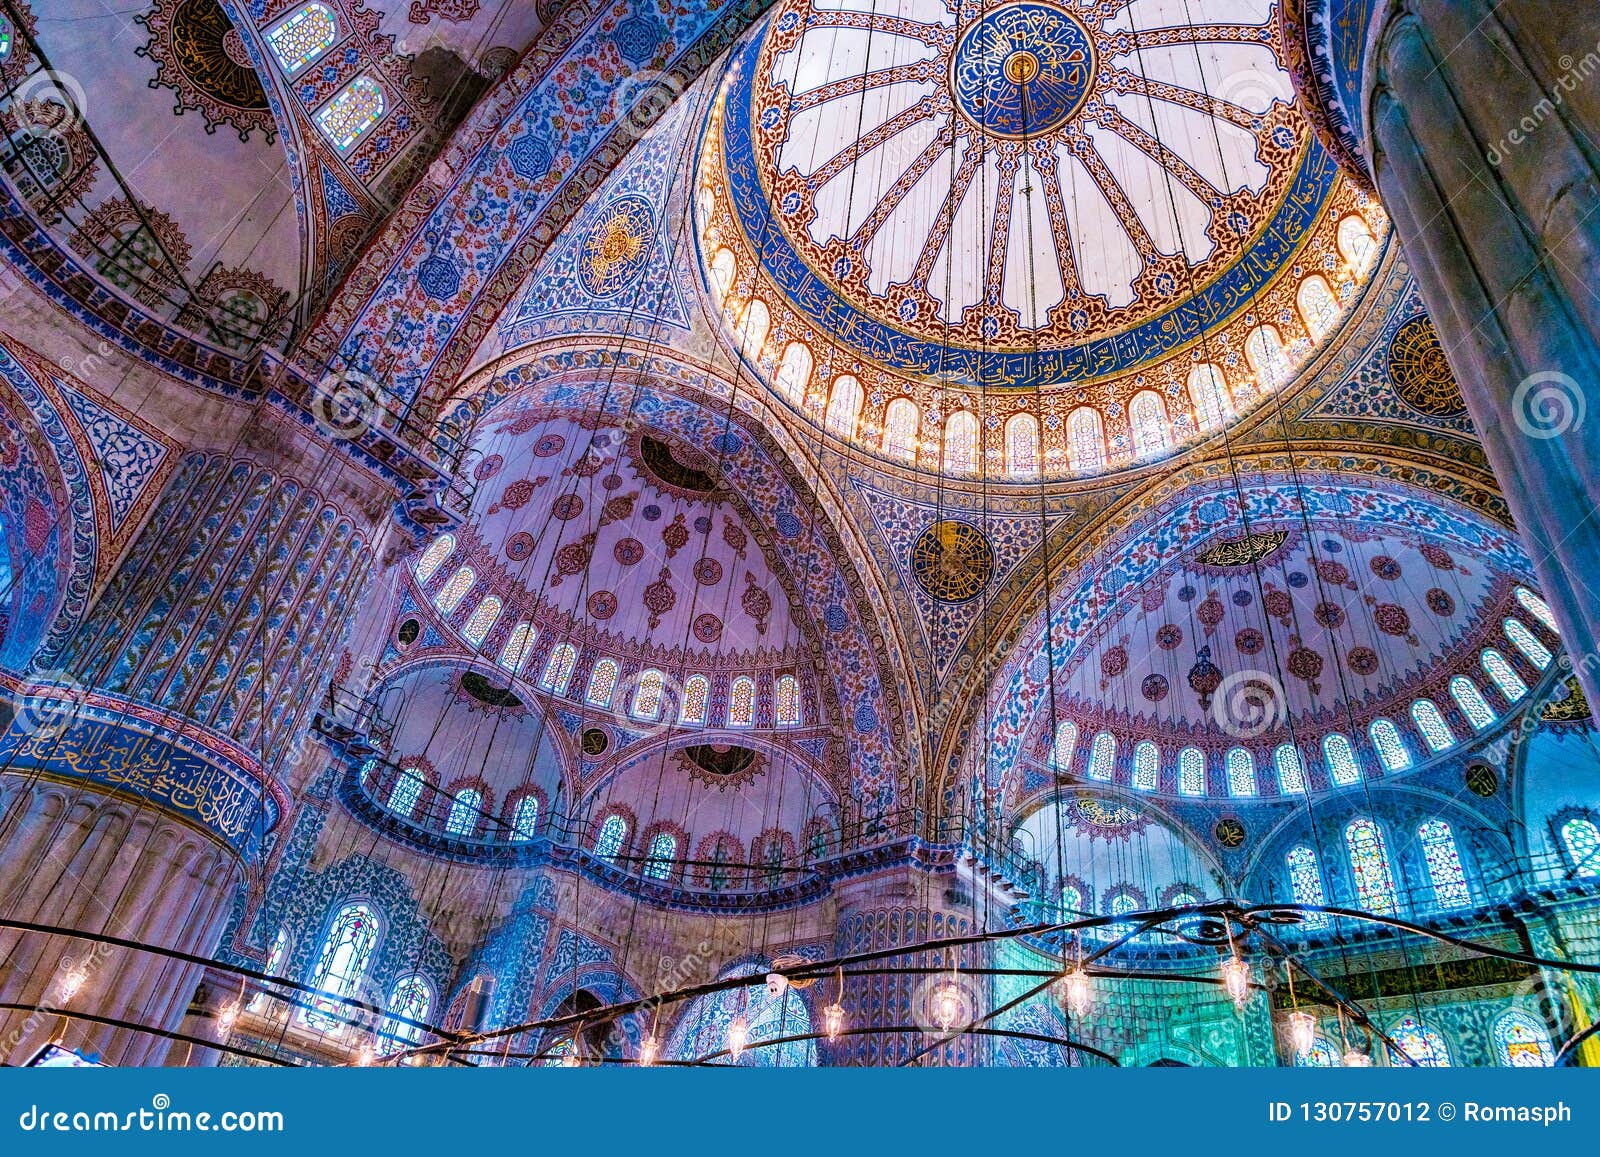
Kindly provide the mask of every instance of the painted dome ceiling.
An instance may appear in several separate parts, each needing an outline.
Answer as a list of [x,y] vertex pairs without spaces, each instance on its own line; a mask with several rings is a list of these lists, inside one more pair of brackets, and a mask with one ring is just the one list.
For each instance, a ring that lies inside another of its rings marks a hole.
[[[1165,455],[1283,386],[1329,334],[1362,284],[1385,225],[1381,210],[1341,175],[1296,108],[1273,5],[1216,1],[1065,5],[1019,0],[985,9],[922,0],[789,0],[774,11],[764,36],[736,52],[705,138],[697,204],[707,278],[735,347],[801,412],[870,450],[959,476],[1086,475]],[[951,457],[949,417],[981,408],[980,443]],[[1095,410],[1097,452],[1072,433],[1074,409]],[[915,418],[892,404],[903,397],[918,406]],[[1007,424],[1022,414],[1032,433]]]

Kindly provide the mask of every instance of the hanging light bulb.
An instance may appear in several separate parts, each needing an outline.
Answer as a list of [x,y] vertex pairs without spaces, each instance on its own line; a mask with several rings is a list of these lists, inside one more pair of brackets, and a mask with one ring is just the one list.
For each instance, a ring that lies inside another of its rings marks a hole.
[[830,1041],[837,1040],[845,1025],[845,1011],[842,1004],[834,1003],[824,1007],[822,1011],[823,1028],[827,1037]]
[[59,1000],[62,1005],[69,1004],[83,988],[87,982],[87,973],[80,967],[75,966],[67,969],[62,975],[58,984]]
[[374,1060],[374,1050],[370,1044],[364,1044],[359,1051],[355,1062],[358,1067],[367,1067],[371,1066]]
[[1085,1016],[1093,1004],[1093,987],[1091,977],[1080,966],[1065,974],[1060,980],[1061,996],[1064,1004],[1074,1015]]
[[659,1058],[660,1044],[655,1035],[651,1033],[642,1040],[639,1051],[638,1064],[643,1067],[653,1066]]
[[217,1020],[217,1025],[220,1036],[225,1037],[231,1034],[235,1026],[239,1013],[239,1006],[235,1003],[231,1002],[220,1010]]
[[562,1059],[562,1067],[577,1067],[580,1063],[580,1058],[575,1050],[566,1053]]
[[1317,1025],[1316,1017],[1310,1013],[1298,1010],[1290,1013],[1287,1018],[1290,1041],[1297,1056],[1305,1056],[1310,1052],[1315,1042]]
[[744,1014],[739,1014],[729,1023],[727,1031],[727,1049],[732,1060],[737,1063],[745,1050],[748,1041],[749,1029],[749,1024]]
[[1238,1009],[1242,1010],[1248,1001],[1250,993],[1250,972],[1248,964],[1236,955],[1232,955],[1222,966],[1222,972],[1224,986]]
[[1371,1067],[1372,1061],[1369,1055],[1352,1047],[1346,1050],[1342,1058],[1343,1067]]
[[959,985],[952,981],[946,981],[936,988],[929,1003],[930,1010],[934,1021],[942,1031],[947,1033],[960,1021],[962,1010],[962,997]]

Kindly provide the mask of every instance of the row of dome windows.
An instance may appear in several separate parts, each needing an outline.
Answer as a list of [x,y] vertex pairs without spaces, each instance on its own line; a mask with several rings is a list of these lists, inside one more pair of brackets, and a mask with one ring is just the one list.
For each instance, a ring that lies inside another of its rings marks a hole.
[[[655,723],[676,702],[678,724],[706,725],[711,704],[711,684],[707,675],[692,675],[679,686],[660,670],[646,669],[636,676],[626,710],[632,718]],[[558,697],[567,695],[579,653],[570,643],[560,643],[551,650],[537,684]],[[737,676],[730,683],[725,723],[732,727],[753,727],[756,720],[757,683],[749,676]],[[614,659],[601,658],[592,668],[583,698],[588,705],[611,710],[622,668]],[[509,633],[496,662],[517,676],[533,653],[539,632],[531,622],[520,622]],[[797,678],[787,673],[774,680],[773,718],[778,726],[793,727],[802,724],[801,698]],[[491,594],[479,601],[460,630],[466,642],[481,648],[504,609],[502,599]],[[462,566],[434,593],[433,603],[442,615],[451,616],[478,582],[472,566]],[[419,560],[414,571],[418,584],[425,584],[455,550],[455,537],[446,534],[431,544]]]
[[[1512,1008],[1494,1020],[1491,1032],[1497,1063],[1503,1067],[1551,1067],[1556,1055],[1548,1028],[1535,1017],[1522,1009]],[[1398,1045],[1404,1057],[1388,1049],[1390,1066],[1407,1065],[1406,1057],[1420,1067],[1452,1067],[1451,1056],[1444,1037],[1439,1031],[1412,1015],[1405,1015],[1389,1028],[1387,1036]],[[1343,1063],[1341,1051],[1329,1037],[1317,1034],[1309,1050],[1295,1059],[1298,1067],[1340,1067]]]
[[[266,40],[286,78],[294,78],[327,53],[340,37],[338,22],[333,12],[323,3],[306,3],[266,31]],[[342,154],[347,154],[384,116],[387,105],[382,86],[367,73],[362,73],[351,80],[312,115],[324,137]]]
[[[1249,402],[1253,394],[1268,394],[1291,380],[1296,369],[1277,326],[1263,323],[1250,332],[1243,351],[1252,376],[1230,392],[1223,367],[1210,361],[1193,367],[1186,384],[1194,429],[1204,434],[1219,428]],[[1134,394],[1127,406],[1135,460],[1149,460],[1169,452],[1181,439],[1162,396],[1151,389]],[[1100,473],[1111,461],[1103,421],[1098,409],[1080,405],[1067,418],[1067,460],[1072,472],[1082,475]],[[1041,468],[1039,422],[1032,413],[1016,413],[1005,422],[1002,449],[989,454],[1002,459],[1004,475],[1023,478],[1036,476]],[[944,419],[940,467],[946,474],[969,475],[979,473],[979,421],[970,410],[957,410]],[[919,456],[921,413],[915,401],[903,396],[887,403],[879,449],[890,458],[914,463]],[[860,436],[864,389],[855,375],[840,374],[828,391],[823,426],[838,437],[853,440]],[[1336,325],[1342,308],[1332,287],[1322,274],[1310,274],[1298,286],[1297,303],[1301,319],[1314,340],[1320,341]],[[810,348],[798,341],[785,346],[774,377],[777,387],[796,404],[803,406],[816,363]],[[1360,216],[1350,215],[1340,223],[1339,248],[1352,267],[1364,271],[1377,247],[1370,229]],[[772,318],[766,304],[757,298],[747,305],[739,322],[741,345],[746,355],[758,361],[766,346]],[[720,249],[710,267],[720,293],[725,295],[736,276],[736,259],[729,249]]]
[[[1430,756],[1451,749],[1459,740],[1435,702],[1424,697],[1413,702],[1410,709],[1411,722]],[[1386,771],[1401,771],[1413,766],[1413,754],[1398,725],[1385,717],[1372,722],[1367,732],[1381,764]],[[1340,733],[1329,733],[1321,742],[1330,785],[1340,787],[1356,784],[1362,778],[1351,739]],[[1450,696],[1476,732],[1492,726],[1498,717],[1475,681],[1460,674],[1449,681]],[[1527,694],[1529,687],[1502,653],[1490,647],[1479,656],[1483,667],[1510,707]],[[1258,794],[1255,757],[1240,745],[1225,753],[1224,768],[1229,795],[1249,798]],[[1177,781],[1179,794],[1193,796],[1207,795],[1207,756],[1192,745],[1178,752]],[[1276,747],[1273,760],[1281,794],[1297,794],[1306,791],[1305,769],[1298,748],[1291,742]],[[1138,791],[1158,791],[1160,778],[1160,753],[1156,744],[1147,740],[1135,744],[1129,781]],[[1108,730],[1098,732],[1089,749],[1086,778],[1104,781],[1114,780],[1119,742]],[[1540,671],[1547,668],[1555,656],[1519,619],[1507,618],[1503,625],[1509,639]],[[1070,720],[1058,723],[1050,761],[1056,770],[1070,771],[1079,739],[1079,728]],[[1517,597],[1553,631],[1554,621],[1542,599],[1519,586]]]

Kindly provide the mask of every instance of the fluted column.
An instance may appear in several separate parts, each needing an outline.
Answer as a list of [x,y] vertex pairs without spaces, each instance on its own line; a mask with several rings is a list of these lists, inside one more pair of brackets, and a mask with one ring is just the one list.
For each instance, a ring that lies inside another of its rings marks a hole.
[[1600,13],[1590,6],[1535,0],[1404,0],[1389,13],[1368,72],[1366,103],[1373,173],[1461,386],[1464,399],[1518,524],[1591,703],[1600,687],[1600,587],[1595,570],[1600,543],[1600,319],[1600,187],[1596,183],[1595,100],[1570,90],[1578,69],[1590,70],[1586,84],[1600,84]]

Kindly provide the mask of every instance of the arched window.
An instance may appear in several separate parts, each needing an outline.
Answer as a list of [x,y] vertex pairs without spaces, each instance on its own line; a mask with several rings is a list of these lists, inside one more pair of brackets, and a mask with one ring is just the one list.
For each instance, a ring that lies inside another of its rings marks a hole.
[[[1292,894],[1296,903],[1318,907],[1326,906],[1327,901],[1317,853],[1308,845],[1299,845],[1290,850],[1286,858]],[[1329,920],[1326,913],[1317,912],[1304,914],[1305,924],[1310,927],[1325,927]]]
[[1420,826],[1418,834],[1437,908],[1444,909],[1467,907],[1471,902],[1470,892],[1453,833],[1448,823],[1439,819],[1431,819]]
[[1360,905],[1370,912],[1380,915],[1396,915],[1399,909],[1385,841],[1381,830],[1372,820],[1362,817],[1351,821],[1344,832],[1350,864]]
[[1210,363],[1201,363],[1192,369],[1188,377],[1187,386],[1199,431],[1207,431],[1217,428],[1232,414],[1232,405],[1228,394],[1225,374],[1220,366]]
[[1260,326],[1253,330],[1246,339],[1245,353],[1261,392],[1268,392],[1287,383],[1293,373],[1293,367],[1284,348],[1281,337],[1276,328],[1271,326]]
[[369,76],[364,74],[355,78],[316,113],[314,118],[326,138],[342,154],[348,154],[363,136],[381,120],[386,110],[386,102],[382,87]]
[[614,813],[606,818],[602,824],[595,845],[595,853],[601,858],[613,862],[621,852],[628,834],[628,823],[620,814]]
[[1018,413],[1009,418],[1005,427],[1005,461],[1007,473],[1012,476],[1028,478],[1036,476],[1039,470],[1039,431],[1036,419],[1029,413]]
[[1083,896],[1081,888],[1075,882],[1067,881],[1062,884],[1060,891],[1060,901],[1063,912],[1067,914],[1078,915],[1086,914],[1086,910],[1083,905]]
[[1482,730],[1493,724],[1496,718],[1495,712],[1490,708],[1476,684],[1464,676],[1457,676],[1451,679],[1449,686],[1451,695],[1464,715],[1476,730]]
[[1313,274],[1303,280],[1297,292],[1296,302],[1302,319],[1313,339],[1320,340],[1333,330],[1337,323],[1340,311],[1337,299],[1327,281],[1319,274]]
[[476,582],[476,573],[470,566],[461,566],[450,578],[438,592],[435,597],[435,605],[442,614],[448,616],[455,610]]
[[1393,722],[1385,718],[1378,718],[1369,726],[1369,735],[1384,768],[1389,771],[1403,770],[1411,766],[1412,762],[1411,754],[1404,744],[1399,731]]
[[[1119,888],[1110,895],[1106,914],[1113,916],[1121,916],[1136,912],[1140,909],[1141,903],[1131,890],[1126,888]],[[1103,933],[1107,938],[1112,939],[1128,935],[1134,931],[1138,925],[1132,921],[1124,922],[1120,921],[1104,926]]]
[[1527,588],[1519,586],[1514,591],[1515,596],[1520,604],[1554,634],[1559,635],[1554,616],[1548,604],[1540,597]]
[[796,404],[803,403],[814,365],[814,359],[809,349],[801,343],[791,342],[785,347],[775,380],[781,392]]
[[1088,407],[1080,407],[1072,412],[1069,419],[1069,461],[1073,470],[1081,475],[1099,472],[1105,464],[1105,449],[1102,422],[1097,411]]
[[731,686],[728,713],[728,725],[735,727],[748,727],[754,723],[755,695],[755,683],[750,677],[741,676],[734,679]]
[[1585,878],[1600,876],[1600,828],[1590,819],[1582,817],[1572,817],[1565,821],[1559,831],[1575,876]]
[[726,297],[736,278],[737,272],[737,261],[732,251],[725,247],[718,250],[711,262],[710,275],[719,299]]
[[1359,782],[1360,775],[1353,748],[1348,738],[1341,733],[1332,733],[1325,737],[1323,743],[1324,756],[1330,780],[1335,786],[1348,786]]
[[764,349],[771,325],[771,317],[769,309],[761,299],[754,299],[747,305],[738,328],[739,340],[741,351],[746,358],[753,362],[759,362]]
[[472,645],[479,646],[483,643],[499,616],[503,606],[502,602],[498,597],[491,595],[482,600],[474,610],[463,628],[463,637]]
[[1519,1009],[1512,1009],[1501,1016],[1493,1025],[1492,1032],[1498,1063],[1504,1067],[1549,1067],[1554,1064],[1555,1054],[1547,1028],[1544,1024],[1528,1013]]
[[531,839],[535,836],[539,817],[540,801],[536,794],[529,792],[519,799],[514,810],[511,823],[516,835],[523,839]]
[[1057,723],[1055,739],[1052,749],[1052,765],[1055,770],[1065,772],[1070,770],[1078,738],[1078,727],[1073,721],[1061,721]]
[[418,801],[425,781],[416,768],[404,768],[399,773],[390,789],[386,807],[393,813],[404,818],[411,817]]
[[455,549],[456,540],[453,535],[446,534],[432,542],[419,559],[414,570],[418,583],[426,583]]
[[1096,735],[1092,745],[1087,773],[1090,778],[1107,781],[1113,779],[1116,754],[1116,741],[1109,732],[1102,731]]
[[1411,713],[1414,722],[1431,751],[1437,753],[1447,750],[1455,745],[1456,739],[1436,704],[1426,699],[1419,699],[1412,704]]
[[1366,269],[1376,249],[1376,241],[1370,228],[1360,215],[1349,214],[1340,221],[1337,233],[1337,245],[1341,255],[1354,272],[1359,273]]
[[500,655],[499,664],[511,673],[519,673],[522,665],[532,648],[537,636],[533,623],[523,622],[514,627],[510,633]]
[[1325,1037],[1319,1035],[1315,1036],[1308,1051],[1296,1055],[1294,1064],[1298,1067],[1340,1067],[1339,1055],[1333,1044]]
[[662,831],[655,834],[651,841],[644,870],[645,877],[663,880],[669,878],[677,852],[677,838],[669,832]]
[[705,675],[694,675],[685,684],[683,698],[680,708],[680,722],[688,724],[705,724],[709,698],[709,681]]
[[975,472],[977,465],[978,424],[976,418],[970,411],[960,410],[948,416],[945,425],[943,448],[943,468],[945,473],[964,475]]
[[456,793],[448,813],[445,829],[447,835],[464,838],[475,836],[483,806],[482,792],[474,788],[464,788]]
[[1234,747],[1227,752],[1226,763],[1230,793],[1233,797],[1250,797],[1256,795],[1255,770],[1253,756],[1243,747]]
[[571,644],[563,643],[553,647],[541,679],[541,685],[555,694],[564,695],[571,680],[576,661],[576,650]]
[[798,682],[794,676],[785,674],[777,679],[775,690],[775,713],[776,723],[781,726],[798,726],[801,721],[801,712]]
[[391,987],[386,1004],[390,1016],[384,1019],[380,1031],[383,1038],[379,1050],[382,1055],[388,1055],[421,1045],[425,1030],[396,1018],[404,1018],[409,1021],[426,1022],[433,1003],[432,985],[422,975],[413,973],[397,980]]
[[1182,795],[1199,797],[1206,795],[1206,762],[1204,754],[1200,749],[1193,747],[1186,747],[1179,753],[1179,790]]
[[334,16],[326,5],[319,3],[307,3],[266,33],[269,45],[285,75],[292,78],[322,55],[338,39],[338,27]]
[[914,461],[916,457],[916,447],[920,417],[917,405],[909,398],[895,398],[887,407],[882,448],[887,455],[907,461]]
[[1136,458],[1156,457],[1168,449],[1168,417],[1163,401],[1155,392],[1146,390],[1134,395],[1129,406],[1129,414],[1132,430]]
[[[1444,1039],[1437,1031],[1408,1015],[1400,1020],[1390,1031],[1390,1037],[1410,1060],[1420,1067],[1450,1067],[1451,1063]],[[1406,1064],[1404,1059],[1390,1050],[1390,1063],[1397,1066]]]
[[1526,684],[1502,654],[1497,649],[1489,648],[1481,652],[1480,661],[1485,671],[1509,702],[1515,702],[1527,693],[1528,689]]
[[[356,996],[364,980],[380,935],[380,925],[376,913],[366,902],[345,904],[336,913],[322,944],[310,983],[318,991],[335,997],[350,998]],[[307,1023],[325,1031],[341,1026],[345,1005],[336,1002],[313,999],[310,1008],[302,1009],[302,1017]]]
[[1147,740],[1135,745],[1132,784],[1136,789],[1144,791],[1154,791],[1158,787],[1159,775],[1159,753],[1155,744]]
[[610,708],[613,691],[619,674],[619,665],[613,660],[606,658],[598,661],[592,669],[585,695],[585,701],[591,705],[604,708]]
[[659,670],[647,669],[639,675],[632,699],[630,713],[635,718],[645,720],[655,720],[659,718],[665,683],[664,676]]
[[841,375],[835,381],[831,391],[825,417],[826,429],[841,437],[848,438],[854,434],[863,400],[863,392],[859,381],[851,375]]
[[1275,752],[1275,764],[1278,776],[1280,790],[1284,795],[1303,793],[1306,789],[1303,766],[1298,750],[1292,743],[1285,743],[1278,746]]
[[1506,635],[1517,649],[1521,651],[1538,669],[1545,670],[1553,660],[1553,654],[1533,633],[1527,626],[1517,619],[1508,617],[1503,624]]

